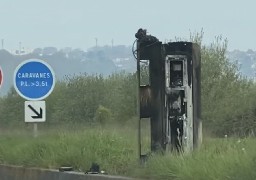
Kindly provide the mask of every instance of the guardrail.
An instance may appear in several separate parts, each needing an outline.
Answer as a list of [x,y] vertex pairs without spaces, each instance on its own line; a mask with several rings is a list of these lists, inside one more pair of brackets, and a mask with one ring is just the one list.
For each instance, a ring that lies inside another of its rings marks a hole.
[[115,176],[96,174],[86,174],[72,171],[64,172],[60,172],[57,170],[42,169],[36,168],[27,168],[18,166],[0,165],[0,180],[132,180],[132,178],[125,177],[119,176]]

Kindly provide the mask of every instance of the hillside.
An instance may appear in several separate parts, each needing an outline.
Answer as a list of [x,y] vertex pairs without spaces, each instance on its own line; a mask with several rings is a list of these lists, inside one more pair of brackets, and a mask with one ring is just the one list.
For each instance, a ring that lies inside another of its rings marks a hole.
[[51,65],[55,73],[57,79],[59,80],[63,78],[67,75],[74,75],[86,73],[90,75],[91,74],[101,74],[106,77],[114,72],[122,71],[124,70],[128,72],[134,72],[136,63],[131,52],[131,47],[127,47],[121,45],[112,47],[108,46],[100,47],[96,47],[90,48],[87,52],[77,49],[66,48],[58,50],[54,47],[38,48],[32,52],[28,54],[16,55],[18,54],[12,54],[5,50],[0,50],[0,64],[4,72],[4,84],[1,90],[0,95],[5,95],[13,84],[13,73],[18,64],[24,60],[33,58],[45,60],[47,62]]
[[[136,63],[132,54],[131,47],[120,45],[111,47],[112,46],[93,47],[85,51],[78,49],[66,48],[58,50],[54,47],[37,48],[32,52],[28,54],[19,55],[15,54],[15,55],[5,50],[0,50],[0,65],[2,66],[4,73],[4,80],[5,82],[0,93],[0,95],[6,94],[12,85],[13,73],[18,64],[24,60],[33,58],[42,59],[49,63],[54,70],[57,78],[59,80],[63,78],[67,75],[72,75],[84,73],[91,74],[101,74],[106,77],[114,72],[126,71],[127,72],[136,72]],[[256,51],[251,50],[245,51],[236,50],[227,52],[228,59],[233,62],[238,62],[239,70],[243,76],[250,78],[254,78],[256,70]]]
[[228,52],[227,55],[229,59],[233,62],[235,62],[238,64],[239,70],[242,74],[243,75],[248,77],[249,78],[255,78],[256,68],[256,52],[250,49],[246,51],[244,51],[236,50]]

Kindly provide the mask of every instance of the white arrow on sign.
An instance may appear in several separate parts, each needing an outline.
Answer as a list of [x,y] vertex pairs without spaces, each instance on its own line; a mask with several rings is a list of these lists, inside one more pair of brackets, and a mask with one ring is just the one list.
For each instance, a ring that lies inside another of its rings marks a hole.
[[46,120],[46,108],[45,101],[25,101],[25,122],[45,122]]

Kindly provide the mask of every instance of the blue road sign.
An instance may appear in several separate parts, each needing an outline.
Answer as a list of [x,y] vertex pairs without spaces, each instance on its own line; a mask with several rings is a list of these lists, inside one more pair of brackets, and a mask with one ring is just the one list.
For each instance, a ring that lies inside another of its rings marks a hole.
[[47,97],[53,91],[55,84],[55,75],[51,67],[45,62],[41,60],[35,59],[30,59],[23,62],[15,69],[14,76],[14,85],[15,89],[20,96],[28,100],[41,100]]

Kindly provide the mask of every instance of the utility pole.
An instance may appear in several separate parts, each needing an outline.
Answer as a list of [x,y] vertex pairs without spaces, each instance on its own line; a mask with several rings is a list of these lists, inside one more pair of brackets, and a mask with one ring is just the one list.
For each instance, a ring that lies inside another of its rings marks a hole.
[[4,48],[4,39],[1,39],[2,47],[3,50]]
[[96,48],[98,47],[98,40],[99,39],[95,38]]
[[21,54],[21,42],[19,42],[19,54]]
[[114,39],[112,39],[111,42],[111,47],[113,48],[114,43]]

